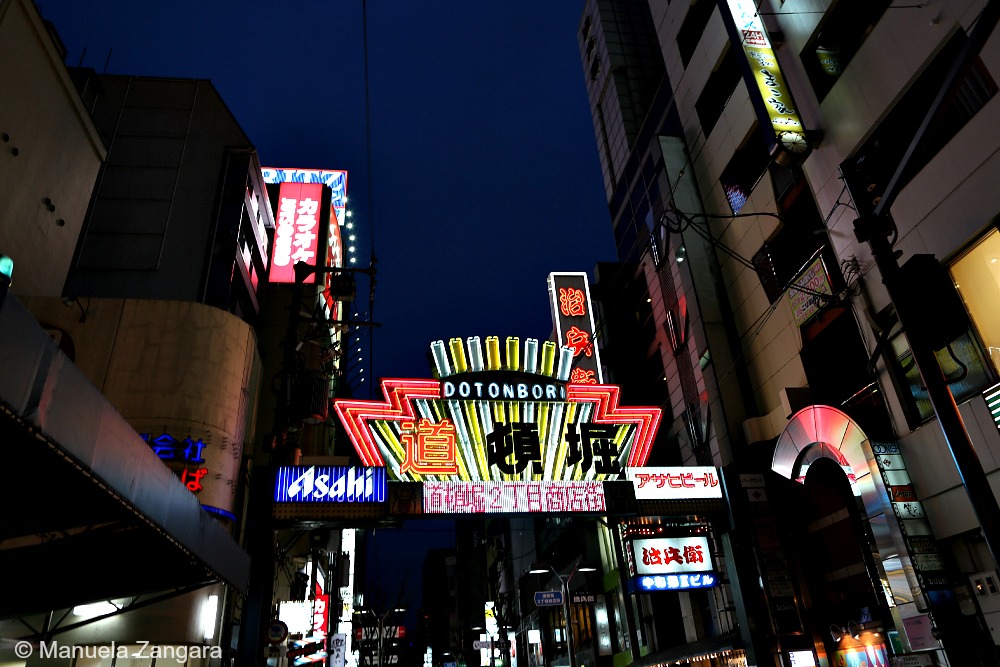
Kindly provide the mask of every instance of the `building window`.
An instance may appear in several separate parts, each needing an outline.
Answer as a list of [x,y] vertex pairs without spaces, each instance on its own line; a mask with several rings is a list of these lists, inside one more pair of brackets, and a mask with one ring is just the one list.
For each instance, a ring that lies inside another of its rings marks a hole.
[[[859,214],[871,214],[903,157],[951,67],[967,39],[965,32],[959,31],[945,45],[881,122],[878,127],[853,156],[842,164],[842,170]],[[980,59],[976,57],[971,68],[959,86],[951,103],[946,107],[940,120],[928,133],[924,149],[913,158],[900,186],[904,186],[912,176],[918,173],[996,93],[998,88]]]
[[821,22],[818,29],[800,55],[805,69],[818,99],[822,100],[831,89],[890,4],[890,0],[836,0]]
[[770,159],[766,143],[759,129],[755,126],[743,143],[736,151],[720,177],[720,181],[734,214],[739,213],[756,185],[767,169]]
[[1000,372],[1000,310],[997,306],[1000,301],[1000,231],[994,229],[953,262],[949,268],[957,289],[964,302],[976,331],[982,341],[994,371]]
[[[994,382],[996,377],[978,343],[969,332],[954,340],[947,348],[934,352],[945,377],[950,380],[949,387],[957,403],[961,403],[980,393]],[[927,391],[924,387],[905,336],[901,332],[890,340],[895,360],[895,373],[897,380],[902,386],[901,397],[912,428],[932,418],[934,413]]]
[[707,24],[717,3],[710,0],[693,0],[682,24],[677,38],[677,42],[682,62],[686,68],[696,49]]
[[695,108],[702,126],[704,135],[708,137],[716,124],[736,87],[741,79],[741,72],[736,56],[736,50],[727,43],[725,52],[708,79],[696,103]]

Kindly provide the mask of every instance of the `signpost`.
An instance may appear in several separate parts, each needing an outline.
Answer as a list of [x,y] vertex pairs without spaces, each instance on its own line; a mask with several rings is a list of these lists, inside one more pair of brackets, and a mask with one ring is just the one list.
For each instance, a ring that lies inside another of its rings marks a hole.
[[563,593],[560,591],[537,591],[534,595],[534,601],[537,607],[550,606],[559,606],[563,605]]

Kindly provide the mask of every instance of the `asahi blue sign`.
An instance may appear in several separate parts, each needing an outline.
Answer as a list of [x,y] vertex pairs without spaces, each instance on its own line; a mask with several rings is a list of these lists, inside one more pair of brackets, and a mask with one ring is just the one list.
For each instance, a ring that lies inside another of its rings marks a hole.
[[282,503],[361,502],[384,502],[386,495],[386,472],[384,467],[306,466],[283,466],[278,469],[274,497],[274,501]]

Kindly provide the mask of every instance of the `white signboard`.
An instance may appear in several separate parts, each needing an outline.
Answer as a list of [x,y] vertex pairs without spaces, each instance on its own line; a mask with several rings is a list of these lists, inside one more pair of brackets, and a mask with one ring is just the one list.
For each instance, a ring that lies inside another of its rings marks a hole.
[[636,571],[637,575],[671,574],[709,571],[713,569],[711,556],[707,537],[691,536],[675,538],[638,539],[632,542]]
[[722,488],[720,484],[720,475],[717,468],[709,466],[684,466],[680,467],[630,467],[626,469],[626,478],[633,482],[637,500],[676,500],[714,498],[722,499]]

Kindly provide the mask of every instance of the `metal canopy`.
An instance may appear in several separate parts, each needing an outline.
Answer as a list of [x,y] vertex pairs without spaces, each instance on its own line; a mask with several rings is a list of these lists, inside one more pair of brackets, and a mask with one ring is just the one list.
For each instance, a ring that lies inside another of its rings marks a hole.
[[0,601],[0,618],[14,617],[94,601],[133,596],[220,580],[245,595],[250,558],[145,443],[86,378],[58,349],[25,309],[9,294],[0,311],[0,463],[6,474],[0,489],[0,569],[8,574]]

